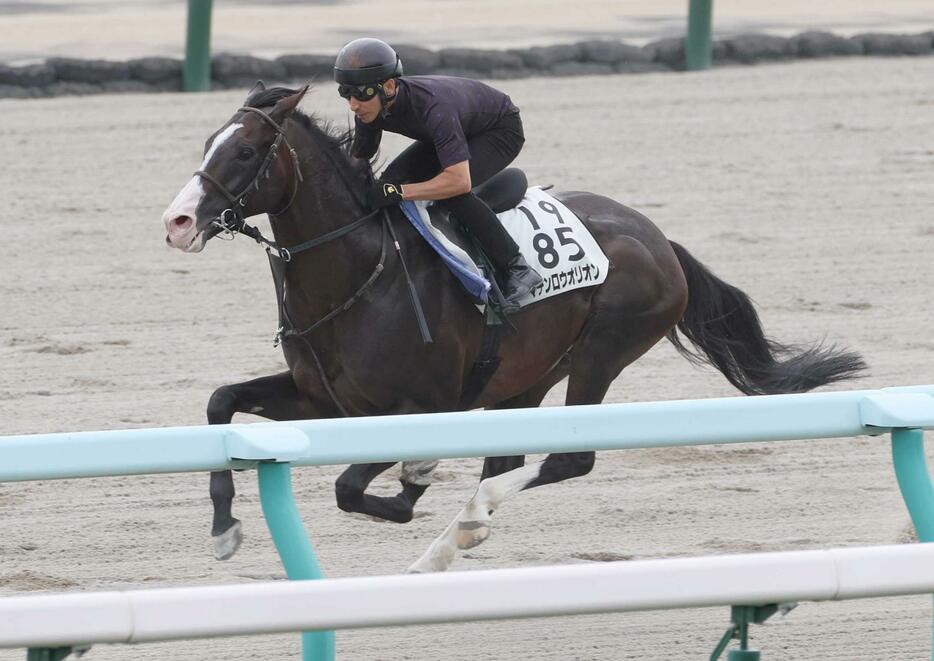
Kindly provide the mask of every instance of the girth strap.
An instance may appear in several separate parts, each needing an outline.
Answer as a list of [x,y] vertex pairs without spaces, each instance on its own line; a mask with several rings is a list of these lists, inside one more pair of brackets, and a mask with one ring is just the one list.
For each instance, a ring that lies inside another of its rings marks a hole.
[[460,410],[468,410],[472,406],[497,370],[501,362],[499,354],[500,343],[505,326],[500,323],[485,323],[479,354],[464,385],[460,401]]

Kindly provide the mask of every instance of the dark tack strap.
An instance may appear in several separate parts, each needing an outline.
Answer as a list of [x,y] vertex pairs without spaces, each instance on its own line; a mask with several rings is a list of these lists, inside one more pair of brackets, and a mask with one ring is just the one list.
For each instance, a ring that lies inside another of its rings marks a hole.
[[[280,312],[280,318],[284,318],[289,325],[282,328],[277,336],[277,345],[279,339],[287,339],[306,336],[341,313],[349,309],[357,302],[367,289],[369,289],[385,269],[385,262],[387,254],[386,225],[383,225],[380,260],[367,280],[343,305],[337,307],[325,316],[314,323],[309,327],[301,331],[297,331],[288,316],[285,299],[284,286],[282,290],[283,294],[281,299]],[[276,278],[277,269],[273,267],[273,274]],[[277,293],[280,288],[277,284]]]
[[460,402],[460,410],[467,410],[471,408],[498,368],[501,362],[499,354],[500,343],[504,328],[502,324],[488,322],[485,326],[479,354],[463,387]]
[[385,223],[388,227],[393,239],[394,245],[398,254],[406,279],[411,302],[412,302],[423,343],[428,344],[433,342],[422,307],[418,294],[406,265],[400,244],[394,230],[388,209],[383,208]]
[[378,209],[362,217],[351,223],[319,237],[288,248],[289,253],[293,255],[326,243],[338,238],[355,230],[378,213]]
[[238,197],[229,192],[216,178],[202,170],[196,170],[193,175],[199,176],[205,179],[215,186],[225,197],[231,204],[235,205],[239,202]]

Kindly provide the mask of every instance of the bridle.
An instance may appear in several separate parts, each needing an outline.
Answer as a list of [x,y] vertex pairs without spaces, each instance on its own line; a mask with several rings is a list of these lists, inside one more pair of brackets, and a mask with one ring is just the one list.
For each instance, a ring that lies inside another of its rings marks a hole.
[[[259,229],[246,223],[244,213],[247,195],[260,189],[263,182],[269,179],[271,168],[278,158],[283,141],[293,162],[292,191],[289,201],[283,209],[269,216],[280,216],[290,208],[296,199],[300,182],[304,182],[297,153],[286,138],[284,129],[266,113],[254,107],[240,107],[239,111],[253,112],[259,116],[276,131],[277,137],[270,147],[255,177],[238,195],[234,195],[213,176],[199,169],[194,174],[213,184],[231,204],[212,220],[212,225],[219,228],[228,241],[240,233],[248,236],[266,248],[276,291],[280,323],[273,342],[275,347],[287,339],[302,339],[308,347],[315,361],[324,386],[343,416],[349,415],[332,386],[316,353],[307,336],[316,329],[351,307],[374,283],[384,270],[387,253],[387,231],[391,234],[408,282],[411,297],[415,291],[403,257],[400,245],[387,210],[377,209],[333,231],[291,247],[283,247],[263,236]],[[383,221],[379,262],[361,287],[345,302],[303,330],[297,329],[288,312],[286,304],[285,268],[295,255],[337,239],[353,231],[381,212]],[[432,342],[424,315],[416,296],[414,303],[423,341]],[[336,163],[335,169],[361,206],[368,206]],[[333,161],[333,156],[325,149],[326,156]]]
[[356,301],[375,281],[384,270],[387,251],[385,237],[387,229],[384,225],[381,242],[381,256],[378,264],[363,286],[358,289],[350,299],[304,330],[297,330],[288,312],[286,304],[285,270],[294,255],[331,241],[352,231],[377,214],[376,210],[349,224],[324,235],[289,248],[283,247],[265,237],[257,227],[247,224],[244,214],[248,194],[259,191],[263,182],[269,179],[272,167],[278,158],[283,141],[293,162],[292,190],[288,203],[279,211],[268,215],[280,216],[290,208],[296,199],[300,182],[304,182],[297,153],[285,136],[284,128],[263,111],[252,107],[240,107],[238,111],[254,113],[274,129],[277,135],[252,181],[237,195],[233,194],[213,176],[201,170],[193,173],[214,185],[231,205],[214,218],[211,224],[222,231],[219,235],[231,240],[238,234],[243,234],[265,246],[275,286],[279,316],[279,325],[273,343],[276,347],[285,339],[299,338],[306,344],[315,362],[324,387],[343,416],[349,415],[336,393],[313,346],[307,336],[314,330],[352,306]]
[[233,194],[213,176],[202,170],[198,170],[193,174],[206,180],[216,187],[231,205],[212,220],[212,226],[218,227],[227,239],[232,239],[236,233],[242,232],[246,226],[243,211],[246,205],[248,194],[259,191],[261,184],[270,177],[272,165],[278,160],[281,144],[284,142],[292,161],[292,191],[288,202],[281,210],[269,215],[280,216],[289,209],[296,199],[300,182],[303,182],[298,155],[286,138],[283,127],[260,109],[251,107],[240,107],[238,111],[254,113],[260,117],[276,131],[277,135],[270,147],[253,180],[237,195]]
[[[246,223],[244,213],[247,195],[260,189],[261,184],[270,177],[271,168],[278,158],[281,144],[285,143],[293,163],[292,191],[288,203],[280,211],[268,213],[272,216],[281,216],[290,208],[296,199],[300,183],[304,181],[297,153],[285,136],[285,129],[263,111],[253,107],[242,107],[237,110],[251,112],[258,115],[276,131],[277,137],[270,147],[253,180],[237,195],[233,194],[213,176],[202,170],[198,170],[193,174],[208,181],[218,189],[231,205],[212,219],[211,225],[220,229],[226,239],[231,240],[238,234],[245,234],[264,246],[285,262],[289,262],[295,254],[332,241],[356,229],[379,212],[379,209],[367,214],[349,224],[316,238],[288,248],[283,247],[263,236],[257,228]],[[339,167],[334,168],[344,178],[349,190],[353,192],[355,198],[363,206],[367,205],[356,192]],[[330,155],[325,149],[324,153],[331,159]]]

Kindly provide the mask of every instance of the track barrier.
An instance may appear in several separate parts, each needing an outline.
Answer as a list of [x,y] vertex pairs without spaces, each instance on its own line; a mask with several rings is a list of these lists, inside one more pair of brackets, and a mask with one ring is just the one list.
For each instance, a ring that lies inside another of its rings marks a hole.
[[[934,428],[934,389],[934,385],[857,391],[473,412],[11,436],[0,437],[0,482],[106,476],[257,468],[264,514],[290,580],[320,578],[317,560],[298,513],[291,490],[290,467],[390,461],[829,438],[890,434],[896,477],[921,542],[934,542],[934,492],[925,460],[922,429]],[[444,590],[445,581],[457,581],[459,594],[475,581],[508,579],[518,586],[545,571],[549,581],[568,572],[567,605],[551,605],[549,612],[501,611],[509,601],[485,598],[487,613],[462,614],[464,620],[631,610],[644,601],[622,588],[631,581],[663,596],[666,576],[708,563],[725,571],[719,597],[700,589],[697,603],[660,601],[659,608],[733,604],[734,625],[721,642],[720,652],[734,635],[740,638],[742,649],[730,651],[730,661],[758,658],[747,647],[747,624],[761,621],[786,598],[816,600],[932,592],[932,548],[925,545],[618,563],[595,567],[555,567],[489,572],[462,572],[445,575],[384,577],[256,586],[281,597],[296,594],[295,618],[288,615],[292,608],[276,610],[283,619],[277,631],[304,629],[303,659],[321,661],[335,658],[332,628],[415,623],[424,620],[339,621],[328,590],[382,590],[400,580],[406,589]],[[121,609],[141,599],[218,598],[227,590],[247,590],[247,585],[109,593],[0,598],[0,647],[30,647],[30,659],[56,659],[76,645],[95,642],[141,642],[147,639]],[[56,603],[79,604],[86,598],[89,615],[98,602],[106,631],[93,641],[68,629],[67,618],[56,620],[64,627],[59,634],[41,612],[57,612]],[[576,593],[570,587],[576,580],[587,584],[616,582],[622,601]],[[247,603],[233,627],[203,635],[237,635],[265,622]],[[201,620],[208,609],[193,605],[186,620],[189,628],[212,627]],[[225,598],[211,604],[222,611],[239,608],[239,599]],[[440,596],[425,601],[434,612],[460,617],[454,610],[439,609]],[[781,584],[799,591],[769,592],[769,582],[781,574]],[[873,570],[868,558],[886,559],[892,573]],[[374,597],[346,597],[359,610]],[[613,573],[598,580],[582,579],[585,571]],[[329,604],[315,616],[313,607],[298,607],[303,602]],[[186,607],[174,602],[172,607],[154,613],[184,612]],[[764,569],[777,560],[784,563],[780,572]],[[42,632],[35,638],[16,637],[30,630]],[[415,607],[395,604],[395,614]],[[762,592],[742,593],[754,585]]]

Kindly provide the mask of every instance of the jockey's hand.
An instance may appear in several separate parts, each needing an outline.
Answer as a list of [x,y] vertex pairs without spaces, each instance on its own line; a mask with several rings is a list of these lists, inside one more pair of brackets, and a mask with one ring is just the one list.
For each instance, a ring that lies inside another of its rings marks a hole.
[[390,183],[376,180],[371,187],[368,194],[368,201],[373,210],[396,205],[403,200],[401,189],[400,185]]

